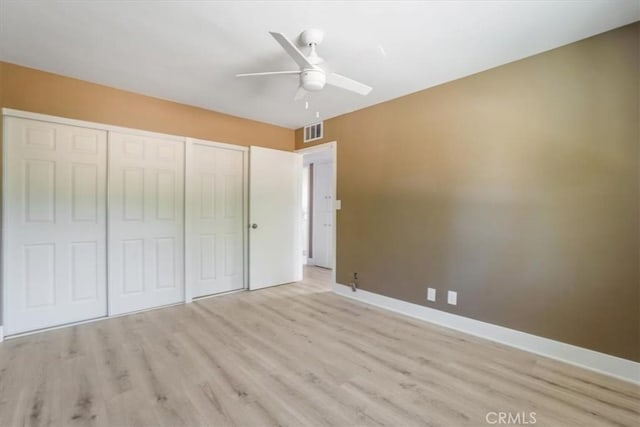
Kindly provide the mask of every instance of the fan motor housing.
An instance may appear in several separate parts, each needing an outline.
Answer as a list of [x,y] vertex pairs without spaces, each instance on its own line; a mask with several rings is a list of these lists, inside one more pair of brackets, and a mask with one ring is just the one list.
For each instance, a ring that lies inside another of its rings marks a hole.
[[326,76],[324,71],[322,70],[307,69],[302,71],[300,75],[300,83],[303,88],[308,91],[318,91],[322,90],[325,85],[326,81]]
[[324,37],[324,32],[319,29],[308,29],[304,31],[299,35],[299,43],[303,46],[319,45],[322,41]]

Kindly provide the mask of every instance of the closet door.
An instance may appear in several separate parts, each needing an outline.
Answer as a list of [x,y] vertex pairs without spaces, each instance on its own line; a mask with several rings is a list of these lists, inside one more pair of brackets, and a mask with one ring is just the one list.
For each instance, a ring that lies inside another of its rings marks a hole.
[[109,313],[113,315],[176,303],[184,300],[184,143],[180,141],[109,132]]
[[244,221],[243,214],[244,151],[228,148],[222,148],[197,142],[192,145],[190,162],[191,168],[188,172],[187,190],[190,198],[188,232],[189,257],[187,261],[188,276],[193,287],[193,297],[202,296],[242,289],[244,285],[243,262]]
[[91,129],[10,117],[6,117],[4,148],[5,159],[4,208],[4,305],[5,333],[8,335],[107,315],[106,283],[106,132]]

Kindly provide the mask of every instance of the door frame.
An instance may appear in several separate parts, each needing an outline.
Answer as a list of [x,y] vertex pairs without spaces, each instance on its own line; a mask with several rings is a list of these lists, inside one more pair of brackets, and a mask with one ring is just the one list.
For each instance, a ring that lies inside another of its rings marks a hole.
[[[316,201],[315,201],[318,179],[318,170],[320,165],[328,165],[330,169],[327,178],[329,181],[328,185],[330,186],[329,192],[331,193],[331,207],[329,208],[331,215],[334,205],[334,190],[332,186],[334,178],[332,175],[333,171],[333,160],[322,160],[318,161],[314,161],[307,166],[313,165],[312,173],[310,169],[310,174],[314,174],[311,180],[313,184],[311,188],[312,191],[310,195],[315,199],[312,202],[310,212],[312,220],[310,226],[310,230],[311,240],[310,245],[312,249],[312,257],[307,257],[307,262],[322,268],[328,268],[318,264],[316,256],[318,248],[316,246],[317,239],[315,238],[319,230],[315,228],[319,223],[316,219]],[[334,266],[333,258],[326,259],[327,265]],[[332,244],[332,236],[327,240],[326,245],[330,247]],[[332,227],[335,227],[333,216],[332,218]]]
[[331,150],[332,158],[332,178],[333,182],[332,189],[332,198],[333,202],[332,217],[333,224],[332,231],[332,285],[335,285],[336,281],[337,241],[337,211],[340,210],[341,205],[341,201],[337,199],[337,170],[338,166],[337,151],[337,140],[320,144],[300,149],[293,151],[302,155],[303,155],[326,150]]
[[[242,291],[248,289],[248,228],[245,226],[249,223],[248,214],[248,160],[249,147],[240,146],[231,144],[186,137],[185,142],[185,210],[184,214],[185,220],[184,252],[185,274],[185,296],[184,303],[191,303],[193,300],[193,291],[192,286],[191,273],[187,267],[188,261],[191,257],[191,241],[190,237],[192,229],[192,225],[191,220],[194,214],[192,207],[192,199],[191,194],[188,190],[194,181],[193,156],[193,145],[201,145],[214,148],[228,149],[242,152],[243,164],[242,181],[242,214],[243,270],[243,286]],[[203,296],[205,298],[215,295]]]

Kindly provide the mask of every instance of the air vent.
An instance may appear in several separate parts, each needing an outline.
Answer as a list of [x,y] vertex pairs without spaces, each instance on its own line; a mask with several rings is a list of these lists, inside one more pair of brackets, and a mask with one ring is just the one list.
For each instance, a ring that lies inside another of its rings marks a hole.
[[304,143],[309,142],[323,138],[323,121],[318,123],[312,124],[304,127]]

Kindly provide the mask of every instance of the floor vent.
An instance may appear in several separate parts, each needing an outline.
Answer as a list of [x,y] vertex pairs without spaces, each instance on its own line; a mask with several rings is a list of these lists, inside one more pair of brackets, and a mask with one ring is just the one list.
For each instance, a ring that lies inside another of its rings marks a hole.
[[321,139],[323,138],[323,121],[318,123],[312,124],[304,127],[304,143],[309,142]]

